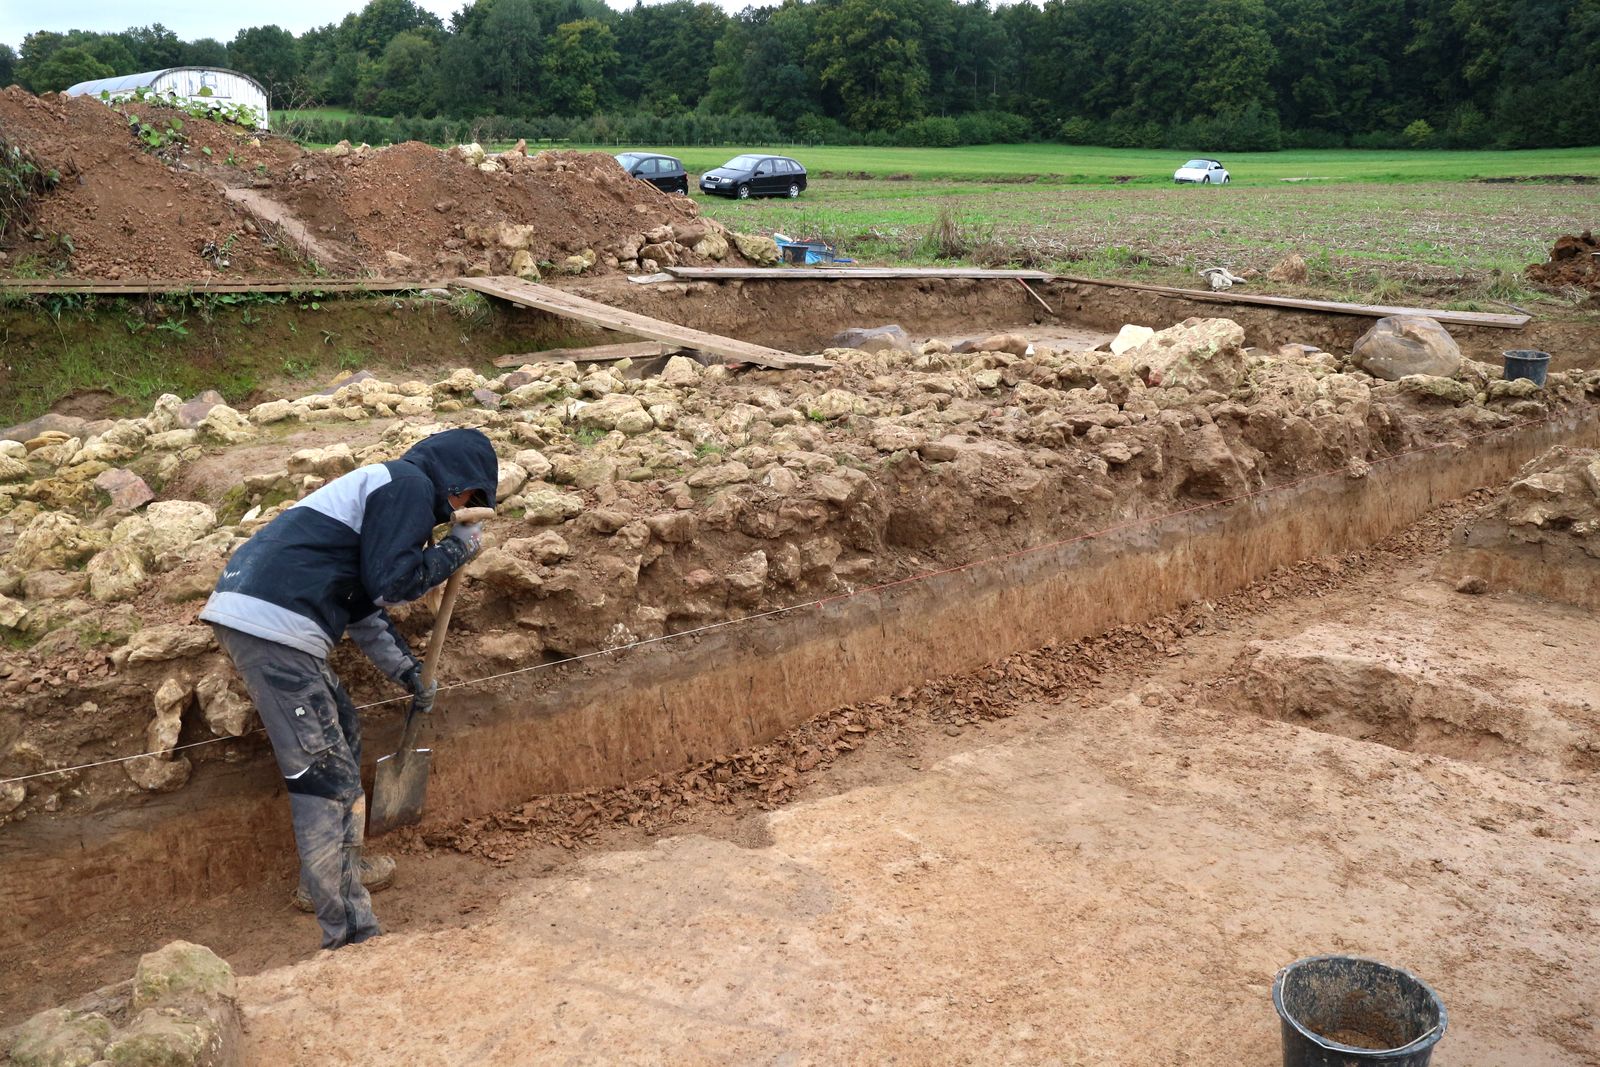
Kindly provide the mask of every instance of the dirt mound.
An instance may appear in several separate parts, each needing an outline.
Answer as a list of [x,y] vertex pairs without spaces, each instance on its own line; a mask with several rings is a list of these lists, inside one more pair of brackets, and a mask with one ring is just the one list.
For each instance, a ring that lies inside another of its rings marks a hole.
[[381,149],[303,155],[266,194],[306,222],[318,239],[330,239],[351,250],[370,267],[398,275],[421,268],[455,274],[509,272],[516,252],[527,251],[533,264],[561,268],[566,257],[592,250],[602,268],[616,269],[623,261],[635,259],[652,231],[669,225],[672,231],[655,236],[680,245],[681,262],[690,260],[686,250],[713,228],[698,219],[698,206],[687,198],[670,196],[628,176],[612,157],[602,153],[546,152],[530,157],[514,151],[482,159],[497,169],[487,170],[458,151],[441,151],[416,141]]
[[144,102],[108,107],[92,98],[37,97],[15,87],[0,93],[0,128],[44,166],[60,173],[60,185],[40,198],[31,233],[12,235],[0,275],[183,278],[284,276],[316,268],[340,276],[488,273],[598,273],[736,258],[720,225],[700,218],[694,201],[665,194],[631,177],[605,153],[511,151],[490,155],[475,145],[443,152],[415,141],[379,150],[343,144],[322,152],[308,152],[286,140]]
[[[14,86],[0,92],[0,125],[12,139],[32,153],[40,165],[60,173],[60,183],[39,201],[31,238],[17,234],[0,273],[22,275],[57,273],[64,263],[71,274],[89,277],[211,277],[221,271],[220,261],[227,260],[230,275],[283,274],[289,271],[278,249],[253,230],[249,218],[221,196],[215,183],[191,169],[186,151],[172,163],[140,148],[125,116],[88,97],[34,96]],[[214,127],[204,137],[239,136],[232,128],[178,117],[189,127]],[[207,258],[208,245],[217,252]]]
[[1551,286],[1573,286],[1600,291],[1600,242],[1587,230],[1578,236],[1568,235],[1560,237],[1552,248],[1548,262],[1530,265],[1526,270],[1527,277],[1534,282]]

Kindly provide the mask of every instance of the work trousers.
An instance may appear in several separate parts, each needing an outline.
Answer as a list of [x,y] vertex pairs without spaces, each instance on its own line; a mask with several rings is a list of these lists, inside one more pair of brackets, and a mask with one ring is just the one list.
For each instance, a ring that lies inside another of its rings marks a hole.
[[214,623],[213,630],[245,684],[260,715],[286,783],[301,866],[301,885],[312,903],[322,934],[322,947],[332,949],[365,940],[381,932],[373,913],[369,894],[359,878],[365,819],[365,801],[360,778],[360,727],[358,714],[347,692],[323,658]]

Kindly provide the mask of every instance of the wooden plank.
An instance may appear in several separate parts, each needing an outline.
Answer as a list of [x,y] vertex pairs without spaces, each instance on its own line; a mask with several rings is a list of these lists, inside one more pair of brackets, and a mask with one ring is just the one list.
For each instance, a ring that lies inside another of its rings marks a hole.
[[673,267],[665,268],[666,272],[681,280],[862,280],[885,279],[1015,279],[1030,281],[1048,281],[1054,276],[1044,271],[971,268],[817,267],[781,267],[759,268],[719,267]]
[[493,361],[495,366],[501,368],[516,368],[528,363],[569,361],[578,363],[619,361],[625,359],[639,359],[676,354],[682,348],[653,341],[647,341],[574,348],[560,348],[527,353],[502,355]]
[[459,277],[450,284],[547,312],[627,334],[709,353],[731,361],[778,369],[826,369],[832,366],[831,362],[815,357],[804,357],[667,322],[611,306],[544,285],[524,281],[513,276]]
[[1243,293],[1227,290],[1218,292],[1186,289],[1161,285],[1065,275],[1057,275],[1055,281],[1138,290],[1203,302],[1268,306],[1327,313],[1379,318],[1396,315],[1418,315],[1430,317],[1443,324],[1509,329],[1519,329],[1531,322],[1531,316],[1392,306],[1355,304],[1322,300]]
[[393,292],[445,287],[449,282],[439,279],[344,279],[308,278],[257,280],[177,279],[133,279],[118,281],[102,281],[79,279],[0,279],[0,290],[40,294],[59,293],[81,293],[95,295],[183,295],[198,294],[348,292]]

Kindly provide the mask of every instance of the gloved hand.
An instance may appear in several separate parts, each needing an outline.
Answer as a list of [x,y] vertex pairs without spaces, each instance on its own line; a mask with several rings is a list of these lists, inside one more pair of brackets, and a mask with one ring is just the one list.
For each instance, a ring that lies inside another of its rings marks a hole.
[[437,692],[437,684],[432,682],[424,685],[422,681],[422,672],[420,667],[408,671],[401,680],[413,694],[412,708],[416,714],[429,714],[433,710]]
[[466,559],[470,560],[480,552],[482,547],[482,523],[477,523],[454,524],[448,536],[459,541],[467,548]]

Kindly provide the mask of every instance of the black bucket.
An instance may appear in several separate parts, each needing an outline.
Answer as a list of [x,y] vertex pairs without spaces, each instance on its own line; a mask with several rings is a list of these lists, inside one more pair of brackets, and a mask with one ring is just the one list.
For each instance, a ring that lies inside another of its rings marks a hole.
[[1508,350],[1503,352],[1504,369],[1503,376],[1505,380],[1526,379],[1541,387],[1545,385],[1550,355],[1544,352],[1535,350]]
[[1434,1047],[1446,1030],[1447,1011],[1435,991],[1408,971],[1358,957],[1318,956],[1299,960],[1279,971],[1273,986],[1273,1001],[1281,1020],[1284,1067],[1428,1067]]

